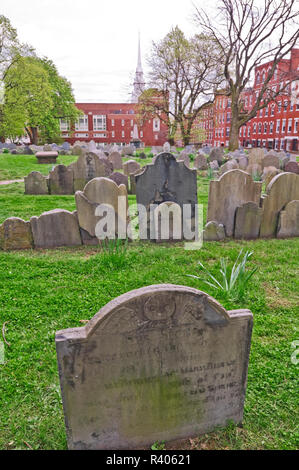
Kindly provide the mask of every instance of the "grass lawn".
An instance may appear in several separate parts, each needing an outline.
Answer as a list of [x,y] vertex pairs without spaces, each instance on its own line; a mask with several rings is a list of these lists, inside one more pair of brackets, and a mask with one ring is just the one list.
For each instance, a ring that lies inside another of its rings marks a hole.
[[[0,449],[66,449],[65,431],[58,376],[54,337],[57,330],[84,325],[80,321],[92,318],[99,309],[112,299],[128,291],[151,284],[168,283],[188,285],[208,292],[228,309],[248,308],[253,312],[254,322],[243,427],[229,426],[225,429],[184,442],[179,448],[194,449],[294,449],[299,447],[298,418],[298,366],[291,362],[292,342],[299,339],[298,305],[299,301],[299,239],[284,240],[262,240],[247,242],[228,241],[220,243],[205,243],[202,249],[197,251],[185,251],[180,243],[159,245],[137,242],[130,244],[125,256],[109,256],[96,247],[18,252],[0,252],[0,329],[6,323],[6,339],[10,346],[5,345],[5,363],[0,366]],[[258,270],[251,282],[245,300],[241,302],[228,300],[222,293],[209,288],[201,281],[186,277],[186,274],[199,274],[198,261],[203,262],[216,277],[218,275],[221,256],[234,261],[242,247],[254,252],[248,268],[257,266]],[[24,196],[22,183],[0,187],[0,223],[9,216],[16,215],[25,219],[54,208],[75,209],[74,196]],[[199,178],[199,201],[207,206],[209,180]],[[136,197],[130,196],[131,204]]]
[[[0,181],[9,180],[21,179],[28,175],[31,171],[38,171],[46,176],[52,168],[54,164],[38,164],[37,159],[34,155],[20,155],[0,154]],[[77,160],[78,156],[58,156],[57,160],[57,164],[62,164],[67,165]]]

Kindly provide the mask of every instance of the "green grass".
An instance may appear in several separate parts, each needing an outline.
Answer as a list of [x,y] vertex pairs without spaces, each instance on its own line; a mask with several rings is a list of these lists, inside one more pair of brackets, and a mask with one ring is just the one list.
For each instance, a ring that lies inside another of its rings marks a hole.
[[[83,325],[80,321],[92,318],[99,309],[112,299],[130,290],[153,284],[168,283],[187,285],[208,292],[228,309],[249,308],[254,314],[254,323],[243,427],[229,426],[225,429],[205,435],[184,444],[187,449],[294,449],[299,447],[298,422],[298,367],[291,362],[292,342],[299,339],[298,309],[299,297],[299,239],[286,240],[260,240],[248,242],[227,241],[205,243],[202,249],[197,251],[184,251],[182,244],[158,244],[136,242],[129,244],[127,256],[112,259],[96,247],[18,252],[0,252],[0,330],[6,321],[6,338],[10,346],[5,345],[5,364],[0,366],[0,449],[28,449],[28,444],[34,449],[66,449],[65,431],[58,376],[54,337],[57,330]],[[187,277],[186,274],[200,274],[198,262],[202,262],[214,276],[218,274],[221,256],[233,263],[241,248],[255,252],[248,264],[248,269],[259,268],[250,282],[243,303],[228,299],[223,293],[207,287],[203,282]],[[25,219],[53,208],[75,209],[74,196],[24,196],[22,183],[0,187],[0,223],[9,216],[16,215]],[[208,179],[198,178],[198,197],[206,209],[209,183]],[[135,202],[135,196],[129,196],[129,203]]]
[[[47,175],[52,168],[54,164],[38,164],[37,160],[35,155],[20,155],[0,154],[0,181],[9,180],[21,179],[28,175],[31,171],[38,171],[45,175]],[[57,160],[57,164],[62,164],[67,165],[77,160],[78,156],[58,156]]]

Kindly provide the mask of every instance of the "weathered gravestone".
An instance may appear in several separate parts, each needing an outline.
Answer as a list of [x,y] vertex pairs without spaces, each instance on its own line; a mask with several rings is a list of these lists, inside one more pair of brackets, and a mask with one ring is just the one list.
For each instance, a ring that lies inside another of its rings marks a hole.
[[25,186],[25,194],[32,195],[44,195],[49,194],[48,182],[48,178],[40,173],[41,172],[32,171],[28,176],[24,178]]
[[[82,238],[84,244],[97,244],[98,240],[96,232],[96,228],[99,221],[103,218],[105,214],[96,214],[96,211],[99,206],[110,208],[114,210],[115,220],[114,225],[114,239],[119,235],[119,230],[126,230],[128,221],[127,218],[128,203],[126,186],[122,184],[119,186],[113,181],[107,178],[95,178],[86,185],[83,192],[77,191],[75,195],[78,217]],[[107,234],[107,238],[113,238],[112,236],[110,237]],[[109,230],[108,225],[106,230]],[[125,236],[121,238],[127,238]]]
[[274,167],[278,169],[280,168],[280,161],[277,155],[269,154],[269,153],[265,155],[262,160],[262,167],[263,169],[267,167]]
[[67,167],[73,170],[74,178],[74,191],[83,190],[86,184],[91,180],[97,177],[106,176],[106,172],[105,165],[97,155],[93,153],[85,153],[78,158],[77,162],[72,163]]
[[236,423],[242,423],[247,381],[247,375],[253,318],[249,310],[226,311],[217,301],[203,292],[188,287],[171,285],[157,285],[143,288],[124,294],[106,305],[84,327],[58,331],[55,336],[60,380],[69,449],[135,449],[147,447],[157,441],[169,441],[191,437],[213,430],[218,426],[225,426],[230,420]]
[[222,163],[222,162],[224,159],[224,151],[222,147],[216,147],[212,149],[208,158],[209,162],[216,161],[218,162],[218,164]]
[[259,205],[262,186],[262,182],[255,182],[249,174],[241,170],[237,169],[235,170],[231,170],[222,175],[219,180],[213,181],[210,182],[208,205],[207,221],[215,221],[224,225],[226,234],[229,237],[233,236],[234,230],[235,209],[243,204],[249,202],[253,202]]
[[57,165],[49,174],[49,184],[50,194],[57,195],[67,195],[74,194],[74,176],[72,168],[62,165]]
[[279,217],[278,223],[277,238],[284,238],[299,237],[299,200],[293,200],[286,205],[284,209],[280,212]]
[[[145,165],[144,170],[135,175],[137,203],[141,205],[145,208],[146,212],[139,212],[139,226],[142,227],[142,235],[140,231],[142,238],[155,240],[154,229],[154,211],[159,204],[170,201],[179,204],[182,210],[182,227],[184,226],[184,222],[189,221],[189,227],[193,230],[197,230],[196,217],[197,191],[196,170],[192,170],[186,167],[185,162],[178,162],[172,154],[168,153],[162,153],[157,156],[154,164]],[[143,229],[146,225],[146,230]]]
[[113,152],[109,155],[108,160],[113,164],[113,168],[114,170],[121,169],[123,168],[123,164],[121,154],[118,152]]
[[203,154],[199,154],[195,157],[194,164],[194,168],[198,170],[207,170],[208,168],[208,164],[207,159]]
[[66,210],[56,209],[51,211],[43,213],[40,217],[33,216],[30,220],[35,248],[52,248],[64,246],[77,246],[82,244],[78,222],[76,215]]
[[123,164],[123,170],[125,175],[129,176],[129,175],[134,173],[141,168],[141,165],[137,162],[134,160],[129,160]]
[[220,241],[225,239],[225,230],[223,224],[219,224],[215,221],[211,221],[206,224],[206,225],[203,231],[203,240],[206,241]]
[[20,218],[12,217],[5,220],[1,226],[0,224],[0,249],[7,250],[14,250],[29,249],[33,248],[33,241],[31,227],[30,222],[26,222]]
[[235,220],[234,234],[234,238],[239,239],[254,239],[258,238],[259,234],[262,217],[263,210],[255,203],[251,202],[247,202],[241,206],[236,209]]
[[290,201],[299,200],[299,175],[292,173],[281,173],[272,179],[267,188],[267,194],[262,199],[263,215],[260,232],[260,237],[271,238],[276,236],[279,214]]
[[109,180],[110,179],[116,183],[119,187],[122,183],[123,184],[126,186],[127,192],[128,190],[128,177],[122,173],[118,172],[114,172],[109,176]]
[[299,166],[297,162],[295,161],[290,161],[285,164],[284,169],[286,172],[290,172],[292,173],[299,174]]

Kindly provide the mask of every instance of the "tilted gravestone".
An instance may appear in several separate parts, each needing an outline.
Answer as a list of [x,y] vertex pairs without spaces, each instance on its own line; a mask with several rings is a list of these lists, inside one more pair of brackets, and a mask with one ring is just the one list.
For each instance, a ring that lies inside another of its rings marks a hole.
[[260,232],[260,237],[269,238],[275,237],[277,231],[279,212],[290,202],[294,200],[299,200],[299,175],[292,173],[281,173],[274,177],[269,184],[267,188],[267,194],[262,199],[263,215]]
[[191,227],[194,228],[195,218],[195,212],[197,201],[197,189],[196,170],[192,170],[186,167],[185,162],[178,162],[172,154],[168,153],[162,153],[157,156],[154,164],[146,165],[143,170],[135,176],[137,203],[143,206],[146,210],[147,220],[144,220],[144,214],[139,214],[140,226],[147,225],[147,239],[151,238],[150,230],[154,225],[153,215],[156,205],[170,201],[177,203],[181,207],[183,216],[184,204],[190,211]]
[[226,311],[217,301],[203,292],[185,286],[165,285],[155,285],[128,292],[104,306],[84,327],[58,331],[56,335],[56,347],[62,396],[69,449],[134,449],[147,447],[157,441],[169,441],[197,436],[225,425],[230,421],[241,424],[247,383],[247,375],[253,318],[249,310]]
[[299,200],[293,200],[286,205],[284,209],[280,212],[279,217],[278,223],[277,238],[284,238],[299,237]]
[[208,164],[207,159],[203,154],[199,154],[195,157],[194,164],[194,168],[200,170],[207,170],[208,168]]
[[57,195],[69,195],[74,194],[74,176],[72,168],[62,165],[57,165],[49,174],[49,184],[50,194]]
[[261,195],[262,183],[253,181],[252,177],[247,173],[241,170],[237,169],[235,170],[231,170],[222,175],[219,180],[213,181],[210,182],[207,221],[215,221],[224,225],[226,234],[229,237],[233,236],[234,230],[235,209],[243,204],[249,202],[253,202],[259,205]]

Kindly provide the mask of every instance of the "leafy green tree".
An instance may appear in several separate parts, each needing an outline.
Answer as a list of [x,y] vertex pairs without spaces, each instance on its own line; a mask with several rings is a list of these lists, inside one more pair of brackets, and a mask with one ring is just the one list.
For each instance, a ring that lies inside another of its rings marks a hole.
[[64,78],[59,75],[55,66],[50,60],[33,57],[19,57],[18,61],[11,65],[5,75],[4,84],[3,125],[5,136],[14,139],[23,134],[25,129],[30,139],[31,143],[38,144],[38,134],[45,141],[53,141],[60,134],[59,123],[60,118],[68,119],[72,122],[76,120],[80,113],[75,106],[75,102],[70,83]]

